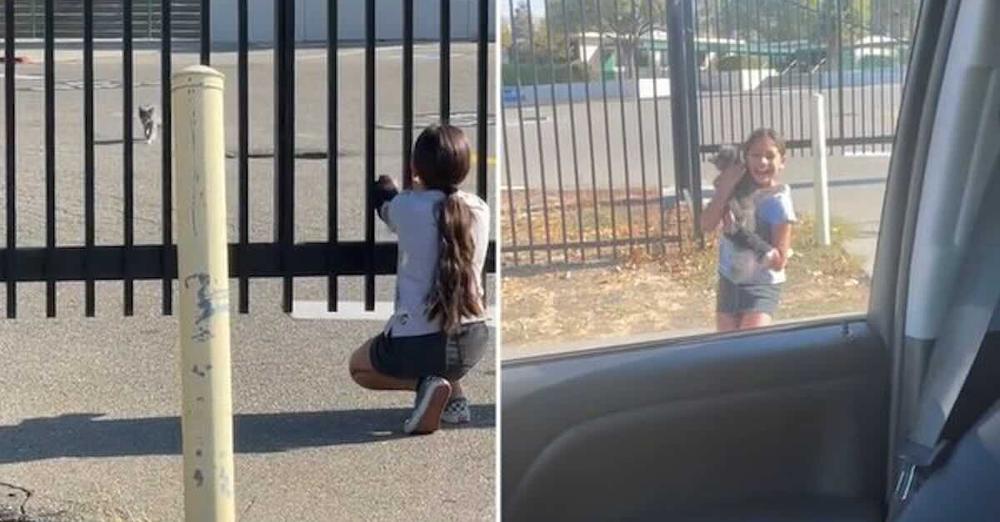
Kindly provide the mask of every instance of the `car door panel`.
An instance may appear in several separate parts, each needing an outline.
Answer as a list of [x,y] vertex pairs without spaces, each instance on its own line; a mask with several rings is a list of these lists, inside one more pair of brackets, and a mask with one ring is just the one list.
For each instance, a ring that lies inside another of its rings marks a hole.
[[696,519],[728,506],[742,506],[744,515],[787,505],[789,514],[813,506],[839,506],[858,521],[879,510],[884,478],[888,362],[885,349],[862,320],[845,320],[833,323],[804,325],[748,336],[730,336],[679,342],[648,343],[637,347],[510,363],[504,366],[503,436],[504,474],[504,518],[510,520]]

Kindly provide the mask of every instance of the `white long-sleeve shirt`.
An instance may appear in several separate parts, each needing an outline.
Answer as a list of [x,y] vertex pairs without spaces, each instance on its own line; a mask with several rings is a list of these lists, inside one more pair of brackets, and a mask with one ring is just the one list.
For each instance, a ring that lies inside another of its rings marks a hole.
[[[380,216],[390,229],[398,235],[398,254],[395,311],[386,326],[385,331],[395,337],[423,335],[441,331],[440,321],[430,321],[427,317],[426,297],[434,286],[439,254],[439,234],[437,224],[436,204],[444,199],[444,193],[438,190],[410,190],[401,193],[381,207]],[[474,268],[477,274],[481,273],[484,266],[489,238],[489,207],[479,196],[458,190],[457,195],[470,207],[473,218],[472,233],[475,250],[473,260]],[[484,294],[478,276],[476,282],[479,297]],[[482,320],[482,318],[464,318],[463,322]]]

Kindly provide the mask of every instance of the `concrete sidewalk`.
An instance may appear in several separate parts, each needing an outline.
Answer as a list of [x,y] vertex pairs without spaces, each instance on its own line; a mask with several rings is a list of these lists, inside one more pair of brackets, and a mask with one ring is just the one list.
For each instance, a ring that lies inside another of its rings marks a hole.
[[[356,321],[294,320],[280,313],[280,286],[271,281],[252,284],[251,316],[233,315],[233,390],[234,394],[237,510],[241,521],[422,520],[494,520],[494,432],[494,349],[463,382],[473,405],[474,423],[423,437],[405,437],[400,430],[413,402],[410,392],[369,392],[354,385],[347,373],[347,357],[354,348],[381,328],[381,323]],[[43,319],[43,294],[21,286],[19,319],[0,321],[0,359],[4,364],[0,426],[0,512],[0,520],[17,520],[22,506],[30,521],[174,521],[183,519],[180,434],[180,387],[175,317],[159,317],[157,283],[140,283],[136,304],[138,317],[121,317],[120,284],[99,284],[97,319],[83,319],[79,285],[60,285],[59,319]]]

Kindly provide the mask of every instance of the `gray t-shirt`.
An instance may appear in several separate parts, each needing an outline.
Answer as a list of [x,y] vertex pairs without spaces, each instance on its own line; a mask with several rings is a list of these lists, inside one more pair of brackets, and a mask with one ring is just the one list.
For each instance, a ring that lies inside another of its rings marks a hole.
[[[426,297],[434,286],[439,253],[439,235],[437,225],[437,203],[443,200],[444,193],[437,190],[412,190],[403,192],[383,205],[379,214],[391,230],[398,235],[398,253],[395,312],[385,327],[385,332],[397,337],[415,336],[438,332],[442,329],[439,321],[430,321],[427,317]],[[476,195],[461,191],[456,193],[470,208],[474,219],[472,234],[475,247],[473,262],[477,274],[483,271],[489,239],[489,209],[486,203]],[[476,278],[479,295],[483,295],[480,279]],[[465,318],[463,322],[478,320],[483,318]]]
[[[758,256],[753,250],[740,247],[723,234],[720,239],[719,252],[719,274],[736,284],[776,284],[785,282],[786,278],[785,270],[772,270]],[[778,224],[793,223],[797,220],[793,206],[789,185],[780,185],[772,188],[756,190],[751,196],[754,206],[756,233],[764,240],[771,243],[771,227]]]

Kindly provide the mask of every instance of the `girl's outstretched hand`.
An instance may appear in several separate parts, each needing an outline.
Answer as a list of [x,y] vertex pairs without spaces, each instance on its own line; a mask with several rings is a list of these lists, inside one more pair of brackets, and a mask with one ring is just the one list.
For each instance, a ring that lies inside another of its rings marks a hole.
[[380,187],[384,188],[384,189],[398,192],[397,186],[393,178],[387,175],[380,175],[376,183]]
[[392,178],[386,175],[382,175],[374,183],[372,194],[372,207],[377,210],[381,208],[383,204],[393,199],[399,192],[397,185]]

